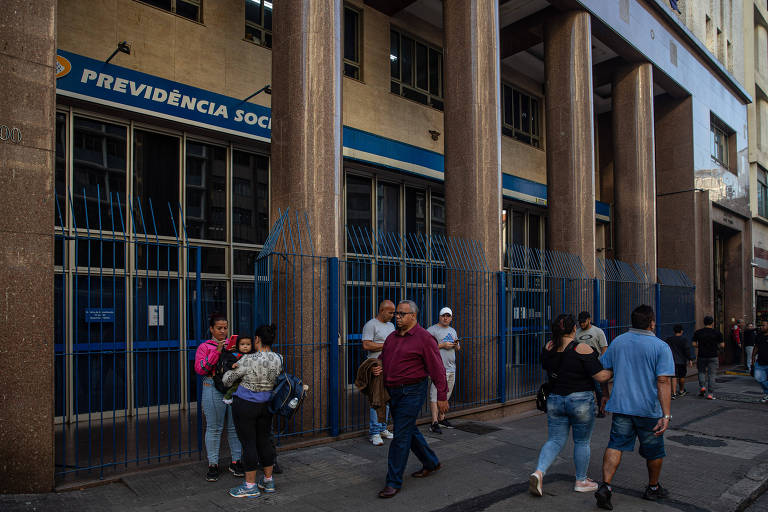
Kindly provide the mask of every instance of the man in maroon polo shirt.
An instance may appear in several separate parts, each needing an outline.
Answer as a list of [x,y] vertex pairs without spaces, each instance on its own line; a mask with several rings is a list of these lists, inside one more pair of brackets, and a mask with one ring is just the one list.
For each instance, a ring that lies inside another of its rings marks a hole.
[[411,475],[416,478],[423,478],[440,469],[439,459],[416,427],[416,419],[425,402],[428,385],[427,375],[431,378],[437,389],[438,410],[443,413],[448,411],[447,390],[447,381],[444,367],[433,337],[417,323],[418,308],[414,301],[404,300],[398,304],[394,315],[398,329],[387,336],[380,357],[383,366],[372,370],[377,375],[383,372],[384,381],[390,395],[390,410],[394,425],[394,437],[389,448],[386,486],[377,494],[381,498],[391,498],[400,490],[410,449],[422,463],[422,469]]

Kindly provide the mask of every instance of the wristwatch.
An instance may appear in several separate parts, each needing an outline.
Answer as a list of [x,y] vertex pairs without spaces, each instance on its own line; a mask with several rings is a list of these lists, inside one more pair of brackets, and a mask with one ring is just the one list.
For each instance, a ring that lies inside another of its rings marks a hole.
[[662,417],[668,420],[671,421],[672,417],[672,415],[665,415]]

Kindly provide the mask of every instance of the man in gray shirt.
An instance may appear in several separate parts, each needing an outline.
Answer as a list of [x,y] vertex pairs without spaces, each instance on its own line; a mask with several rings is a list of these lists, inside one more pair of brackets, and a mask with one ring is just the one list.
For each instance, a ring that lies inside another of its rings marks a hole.
[[[395,310],[395,306],[392,301],[385,300],[380,303],[377,316],[368,321],[364,326],[362,332],[362,348],[367,351],[367,358],[379,358],[385,341],[388,335],[394,331],[395,327],[391,322]],[[377,414],[375,409],[370,408],[369,438],[370,442],[376,446],[384,445],[383,438],[392,439],[393,435],[387,428],[387,424],[378,422]],[[389,416],[389,406],[387,406],[387,421]]]
[[[457,332],[450,325],[452,321],[452,311],[449,307],[445,307],[440,310],[438,323],[431,326],[426,330],[435,338],[440,350],[440,354],[445,368],[448,386],[447,400],[450,398],[455,383],[456,363],[456,351],[460,349]],[[439,414],[437,403],[437,389],[433,383],[430,389],[430,406],[432,418],[432,422],[429,428],[430,432],[441,434],[441,425],[448,428],[453,428],[449,421],[445,418],[445,414]]]
[[[578,316],[578,321],[579,327],[576,331],[574,339],[578,342],[584,343],[590,346],[597,351],[598,356],[602,355],[607,349],[608,345],[604,331],[598,327],[591,324],[591,314],[587,311],[582,311]],[[596,402],[598,405],[598,411],[596,415],[599,419],[605,417],[603,398],[600,384],[596,382],[595,387]]]

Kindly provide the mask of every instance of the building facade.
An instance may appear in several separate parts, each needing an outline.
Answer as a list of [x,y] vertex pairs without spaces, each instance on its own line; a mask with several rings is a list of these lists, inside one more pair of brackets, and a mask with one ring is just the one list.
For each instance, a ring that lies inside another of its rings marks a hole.
[[[42,178],[34,190],[45,199],[37,203],[54,222],[41,236],[59,238],[37,249],[44,261],[34,279],[53,276],[52,311],[45,314],[51,359],[92,339],[120,346],[200,338],[180,308],[190,296],[190,272],[196,272],[205,312],[226,311],[235,333],[253,330],[254,261],[274,222],[286,208],[302,212],[311,231],[314,255],[334,258],[356,253],[353,232],[445,235],[478,241],[491,272],[513,266],[512,246],[575,253],[589,277],[596,277],[602,260],[612,257],[643,268],[649,283],[656,283],[658,267],[682,270],[696,283],[696,318],[714,313],[720,326],[747,315],[752,303],[752,206],[759,202],[759,161],[748,145],[748,105],[757,93],[740,85],[741,49],[753,44],[740,39],[741,15],[715,17],[717,49],[704,44],[662,0],[376,0],[268,2],[264,0],[115,0],[108,2],[60,0],[20,22],[18,33],[33,38],[46,53],[38,58],[57,87],[38,122],[50,149],[33,165]],[[78,408],[82,384],[71,377],[56,381],[52,410],[39,411],[39,424]],[[8,488],[41,490],[52,486],[52,475],[14,484]],[[101,308],[89,286],[98,268],[99,296],[126,308]],[[187,380],[172,358],[152,363],[173,368],[163,378]],[[138,316],[157,329],[149,336],[131,327]],[[160,273],[174,276],[176,285],[151,283]],[[52,448],[40,454],[41,465],[53,468]],[[0,235],[26,229],[16,218]],[[137,390],[132,407],[152,406]],[[92,236],[103,237],[97,252],[85,241]],[[130,362],[112,359],[110,364],[124,373]],[[5,109],[22,119],[23,102]],[[197,259],[182,247],[190,243],[201,248]],[[16,167],[5,165],[0,176],[7,181]],[[435,305],[424,304],[426,319],[434,316]],[[687,16],[700,13],[681,2]],[[42,376],[53,381],[55,372],[49,367]],[[31,125],[19,123],[26,140]]]

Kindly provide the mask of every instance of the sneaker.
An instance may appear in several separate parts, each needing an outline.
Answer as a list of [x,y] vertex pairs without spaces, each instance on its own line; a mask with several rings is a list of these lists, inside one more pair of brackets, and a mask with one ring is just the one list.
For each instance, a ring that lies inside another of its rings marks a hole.
[[229,465],[228,470],[236,477],[244,477],[245,475],[244,467],[240,461],[234,461]]
[[699,392],[698,396],[702,397],[705,396],[706,392],[706,388],[705,387],[701,387]]
[[244,483],[239,486],[229,490],[229,494],[233,497],[240,498],[255,498],[260,496],[261,492],[259,491],[259,487],[255,485],[250,488]]
[[680,395],[677,393],[673,393],[671,396],[672,401],[673,400],[676,400]]
[[593,492],[597,490],[599,486],[596,482],[589,478],[584,479],[586,480],[580,481],[576,481],[574,487],[574,492]]
[[668,497],[669,493],[667,489],[663,488],[659,482],[656,489],[652,489],[650,485],[646,487],[645,491],[642,496],[642,498],[647,500],[654,501],[664,498]]
[[438,422],[435,422],[430,425],[429,430],[430,432],[438,434],[442,434],[442,431],[440,427]]
[[689,394],[686,390],[682,389],[678,394],[679,397],[685,396]]
[[606,416],[606,414],[604,412],[598,411],[595,416],[597,417],[595,418],[605,418]]
[[446,418],[443,419],[438,421],[438,424],[443,427],[451,429],[455,428],[455,427],[452,423],[448,422],[450,421]]
[[265,477],[262,476],[257,484],[259,489],[265,493],[272,493],[276,492],[274,480],[265,481]]
[[709,400],[716,400],[716,399],[713,395],[713,394],[709,393],[711,394],[707,394],[706,398]]
[[529,491],[533,496],[543,497],[542,478],[538,474],[534,472],[529,477]]
[[760,400],[761,403],[768,403],[768,394],[765,394]]
[[208,466],[208,470],[206,476],[206,480],[210,482],[214,482],[218,480],[219,476],[219,469],[218,464],[213,464],[215,465],[210,465]]
[[283,473],[283,469],[280,466],[276,460],[275,461],[273,467],[273,474],[281,474]]
[[231,405],[233,403],[233,399],[231,399],[223,398],[222,401],[227,405]]
[[392,432],[391,432],[387,429],[386,429],[380,433],[380,436],[385,439],[393,439],[394,436]]
[[376,434],[374,435],[369,437],[370,442],[375,446],[382,446],[384,443],[380,434]]
[[609,510],[613,510],[611,500],[612,492],[606,483],[602,483],[594,494],[596,501],[598,507],[604,509]]

